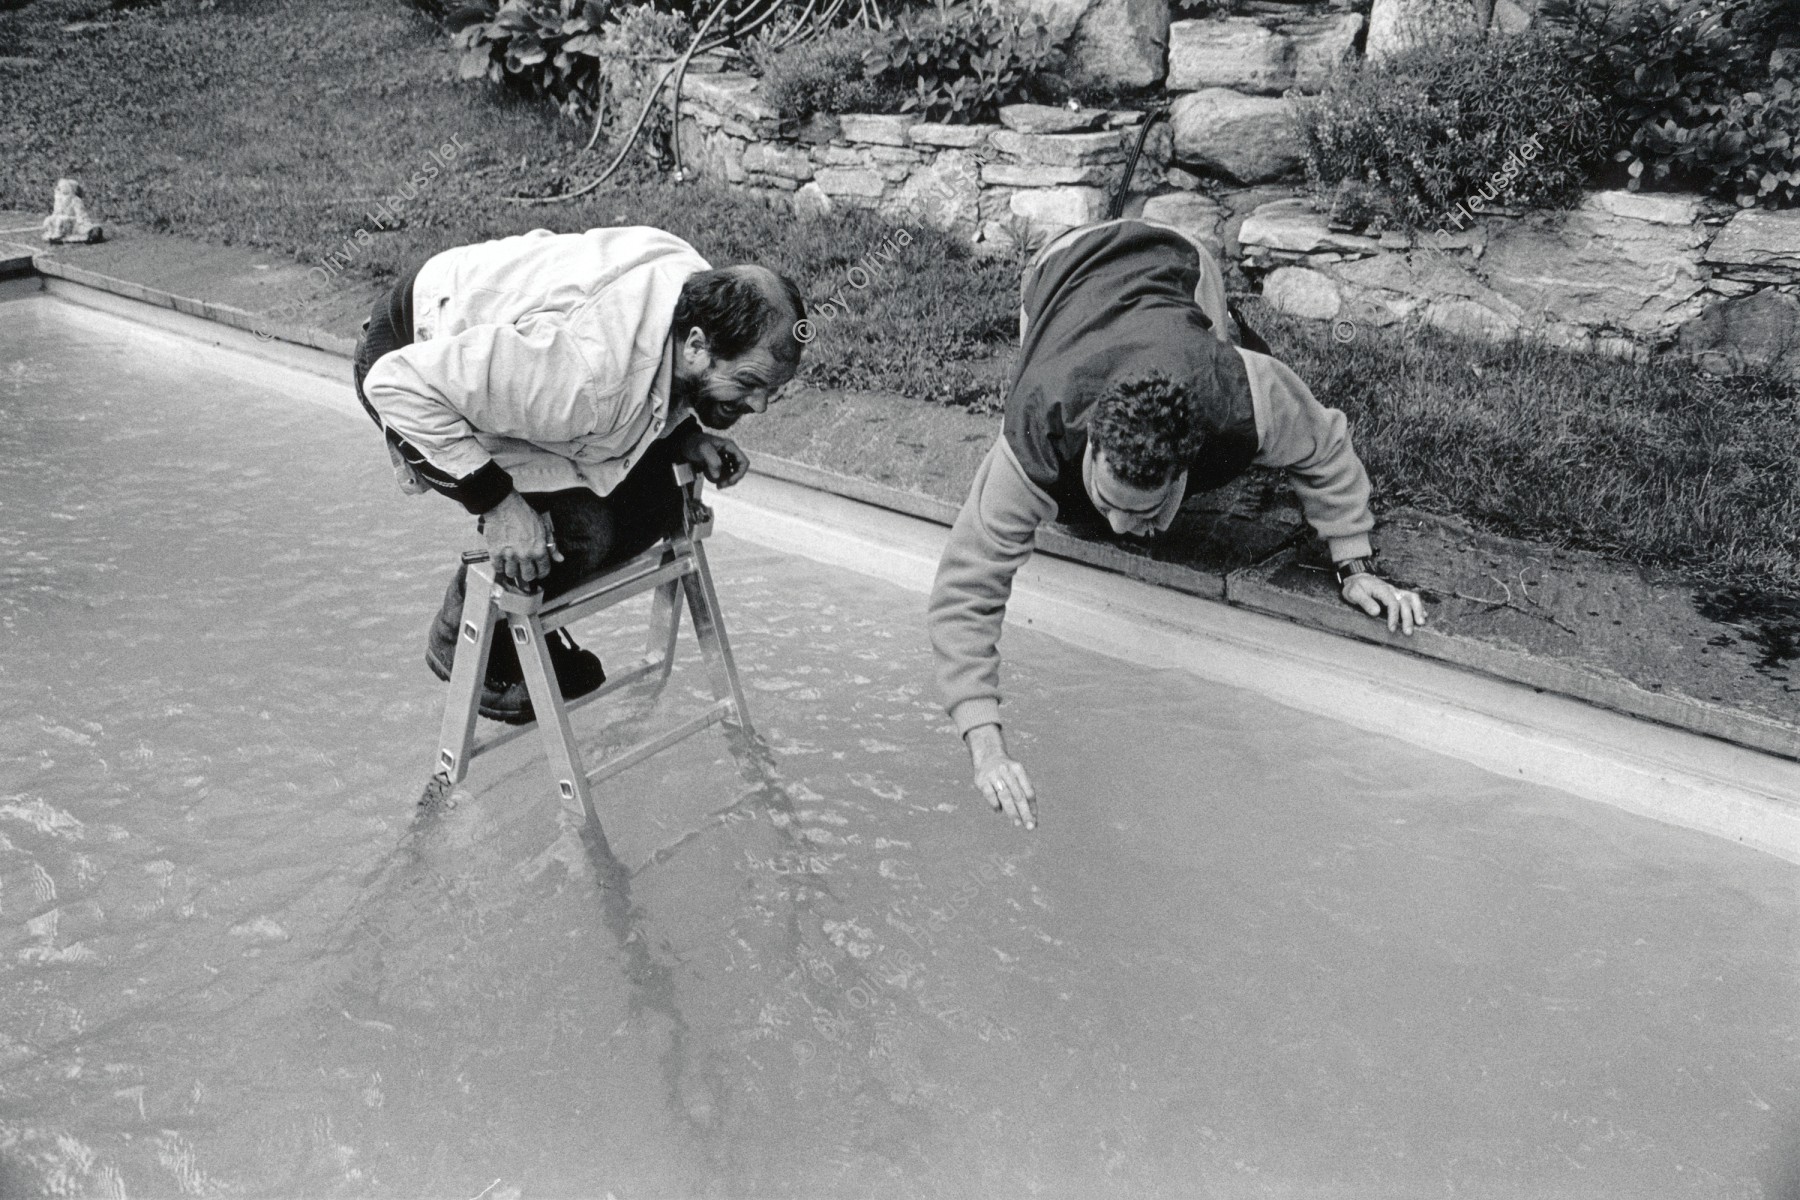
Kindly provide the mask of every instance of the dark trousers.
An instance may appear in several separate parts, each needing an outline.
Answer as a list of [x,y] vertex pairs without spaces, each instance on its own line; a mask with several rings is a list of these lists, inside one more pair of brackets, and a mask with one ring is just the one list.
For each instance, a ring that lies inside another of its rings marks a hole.
[[[682,497],[671,472],[677,460],[669,437],[654,442],[626,478],[606,497],[583,487],[550,493],[520,493],[536,511],[548,515],[562,562],[552,560],[550,572],[541,584],[547,599],[560,595],[608,567],[631,559],[680,527]],[[389,295],[375,303],[354,355],[353,374],[359,401],[379,427],[380,418],[364,394],[363,383],[368,371],[383,354],[412,342],[412,290],[417,270],[404,274]],[[451,580],[429,638],[430,649],[447,665],[453,658],[463,603],[467,567],[459,565]],[[420,451],[391,430],[385,430],[387,441],[432,488],[458,499],[458,480],[432,466]],[[487,667],[490,680],[514,681],[522,676],[511,638],[495,638]]]
[[[602,498],[586,488],[522,495],[535,510],[548,516],[562,561],[555,561],[541,583],[546,599],[553,599],[609,567],[628,561],[680,527],[682,496],[672,479],[673,451],[667,441],[657,441],[614,492]],[[467,567],[459,564],[450,582],[429,636],[429,647],[446,665],[453,661],[464,602]],[[512,639],[498,636],[491,645],[486,675],[501,684],[523,678]]]

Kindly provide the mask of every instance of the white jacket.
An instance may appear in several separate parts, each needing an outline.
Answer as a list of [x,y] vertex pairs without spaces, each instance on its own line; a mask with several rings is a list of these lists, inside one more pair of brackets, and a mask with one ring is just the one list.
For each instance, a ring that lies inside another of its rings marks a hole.
[[603,496],[617,486],[655,439],[687,415],[669,411],[673,356],[667,343],[679,290],[689,276],[710,266],[688,243],[651,227],[614,227],[560,235],[547,230],[446,250],[427,261],[414,282],[415,341],[377,359],[364,380],[365,394],[386,425],[417,448],[433,466],[464,479],[493,461],[507,472],[520,492],[546,492],[584,486]]

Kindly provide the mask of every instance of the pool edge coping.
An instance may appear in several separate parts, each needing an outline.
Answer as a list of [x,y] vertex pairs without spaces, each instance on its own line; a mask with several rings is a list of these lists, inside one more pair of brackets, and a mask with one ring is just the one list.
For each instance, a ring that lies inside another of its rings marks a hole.
[[[1039,532],[1038,549],[1043,553],[1152,586],[1277,618],[1348,641],[1382,646],[1483,677],[1549,692],[1644,722],[1719,741],[1788,762],[1800,762],[1800,728],[1730,707],[1709,705],[1690,697],[1653,694],[1627,679],[1454,635],[1435,633],[1418,644],[1366,621],[1351,626],[1343,614],[1303,595],[1278,591],[1253,576],[1261,562],[1217,574],[1128,554],[1083,541],[1052,527]],[[233,306],[198,300],[70,265],[32,247],[0,240],[0,282],[35,275],[227,327],[254,337],[262,351],[280,357],[280,344],[347,360],[354,354],[354,341],[318,329],[264,320],[261,316]],[[959,505],[759,451],[753,469],[758,474],[942,526],[953,524]]]

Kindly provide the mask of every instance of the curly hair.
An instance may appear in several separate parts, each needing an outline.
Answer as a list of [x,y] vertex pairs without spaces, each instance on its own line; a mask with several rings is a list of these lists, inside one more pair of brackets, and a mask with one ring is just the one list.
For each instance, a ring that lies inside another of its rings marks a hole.
[[1121,381],[1097,400],[1088,432],[1097,450],[1104,452],[1110,473],[1133,487],[1149,489],[1163,485],[1171,475],[1185,468],[1204,446],[1205,434],[1197,419],[1198,403],[1191,387],[1157,372],[1146,376]]

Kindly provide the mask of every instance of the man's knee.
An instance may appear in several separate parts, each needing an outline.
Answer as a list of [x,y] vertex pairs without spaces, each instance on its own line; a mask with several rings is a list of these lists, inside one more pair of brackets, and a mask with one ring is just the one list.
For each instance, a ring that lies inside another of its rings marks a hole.
[[583,577],[593,574],[606,564],[616,547],[618,530],[611,504],[588,489],[571,489],[554,493],[526,494],[525,498],[536,510],[549,516],[556,545],[563,557],[562,570]]

